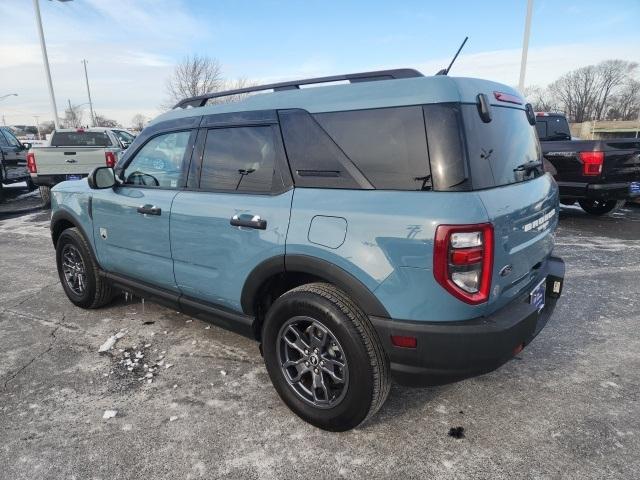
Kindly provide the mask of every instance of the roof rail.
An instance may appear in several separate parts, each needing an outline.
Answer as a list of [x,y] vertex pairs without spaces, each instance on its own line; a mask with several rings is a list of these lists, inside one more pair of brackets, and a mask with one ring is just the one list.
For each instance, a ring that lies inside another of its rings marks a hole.
[[350,74],[321,77],[269,84],[218,92],[214,92],[188,98],[181,101],[174,106],[174,108],[200,107],[205,105],[209,99],[235,95],[266,90],[280,91],[285,90],[299,89],[301,85],[306,85],[340,81],[348,81],[352,83],[406,78],[423,77],[422,73],[414,69],[394,69],[390,70],[383,70]]

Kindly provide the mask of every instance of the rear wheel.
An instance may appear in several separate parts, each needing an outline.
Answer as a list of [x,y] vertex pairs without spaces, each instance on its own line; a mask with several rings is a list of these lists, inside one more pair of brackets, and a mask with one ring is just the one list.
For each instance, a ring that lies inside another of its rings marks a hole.
[[76,305],[83,308],[98,308],[110,302],[113,295],[111,286],[104,278],[99,275],[99,269],[92,256],[86,241],[77,228],[70,228],[62,232],[56,244],[56,260],[59,277],[67,297]]
[[43,207],[48,208],[51,206],[51,188],[48,186],[40,186],[39,188],[43,204]]
[[262,345],[266,366],[273,384],[281,398],[291,410],[304,420],[322,429],[333,431],[344,431],[356,427],[377,412],[386,399],[390,388],[389,365],[377,335],[365,314],[345,293],[330,284],[314,283],[297,287],[278,298],[268,312],[263,328]]
[[28,191],[30,192],[35,190],[39,188],[38,187],[33,181],[31,178],[32,177],[28,177],[26,181]]
[[595,215],[603,215],[611,212],[621,207],[625,203],[624,200],[620,201],[616,200],[612,200],[584,199],[580,199],[579,203],[583,210],[590,214]]

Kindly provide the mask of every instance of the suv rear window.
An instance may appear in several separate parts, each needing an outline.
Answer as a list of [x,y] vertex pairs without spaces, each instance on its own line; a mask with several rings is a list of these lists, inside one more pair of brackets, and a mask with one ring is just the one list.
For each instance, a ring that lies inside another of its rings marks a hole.
[[62,146],[77,147],[81,147],[85,146],[90,147],[104,147],[111,146],[111,141],[105,132],[55,132],[52,137],[51,142],[51,146],[56,147]]
[[521,182],[543,175],[541,151],[535,129],[529,124],[525,110],[516,108],[497,106],[492,106],[492,122],[484,123],[479,116],[477,106],[473,104],[463,104],[462,108],[473,189],[483,189]]
[[422,108],[417,106],[349,111],[314,114],[315,119],[376,189],[419,190],[425,187],[430,172],[429,168],[426,136]]

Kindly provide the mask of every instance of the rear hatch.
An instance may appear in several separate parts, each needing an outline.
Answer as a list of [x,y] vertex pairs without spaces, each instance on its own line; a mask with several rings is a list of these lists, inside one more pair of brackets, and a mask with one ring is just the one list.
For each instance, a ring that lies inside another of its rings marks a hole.
[[553,248],[555,228],[558,220],[558,188],[552,177],[544,172],[542,165],[542,155],[535,129],[529,122],[524,108],[492,105],[492,120],[486,123],[481,120],[476,105],[462,105],[462,115],[465,129],[470,175],[473,190],[477,192],[487,211],[488,218],[494,227],[494,258],[491,290],[486,314],[493,312],[520,294],[535,287],[541,279],[540,269]]

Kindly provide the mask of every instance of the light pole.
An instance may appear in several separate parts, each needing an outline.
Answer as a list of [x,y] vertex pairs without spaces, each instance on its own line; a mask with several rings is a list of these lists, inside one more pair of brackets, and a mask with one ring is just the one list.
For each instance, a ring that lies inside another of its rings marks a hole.
[[[59,129],[59,120],[56,103],[51,77],[51,76],[43,29],[39,5],[39,0],[33,0],[33,2],[40,42],[47,83],[49,91],[50,101],[55,128]],[[71,0],[57,0],[63,2]]]
[[89,102],[88,102],[90,109],[90,113],[92,121],[92,126],[96,127],[96,123],[95,114],[93,108],[92,102],[89,85],[87,70],[87,61],[88,60],[84,59],[81,62],[83,63],[84,67],[85,78],[88,97]]
[[524,89],[524,88],[528,51],[530,32],[531,23],[533,4],[533,0],[527,0],[527,12],[526,17],[522,51],[520,73],[519,82],[518,86],[521,93]]

